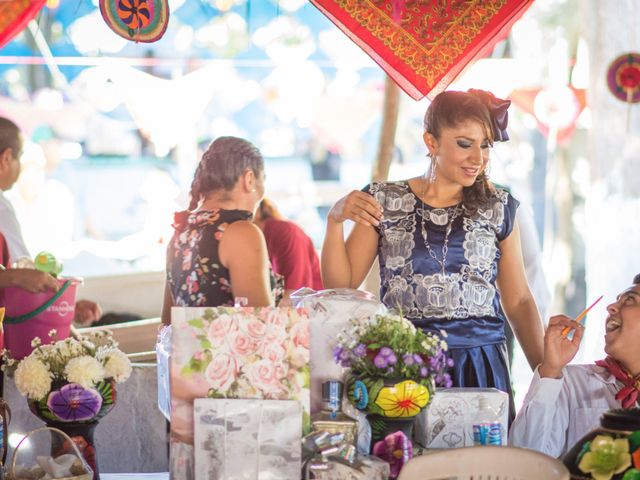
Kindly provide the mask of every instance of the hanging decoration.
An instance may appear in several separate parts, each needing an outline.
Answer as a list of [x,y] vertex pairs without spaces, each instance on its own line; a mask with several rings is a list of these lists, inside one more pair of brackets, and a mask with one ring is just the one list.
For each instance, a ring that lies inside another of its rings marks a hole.
[[575,89],[572,85],[553,89],[533,88],[513,90],[508,96],[515,106],[525,112],[534,116],[539,130],[543,135],[548,136],[552,126],[555,130],[556,141],[560,144],[565,144],[571,139],[576,128],[578,118],[586,106],[586,89]]
[[111,30],[120,36],[132,41],[150,43],[159,40],[164,34],[168,25],[169,17],[169,11],[168,0],[99,0],[100,11],[104,20]]
[[33,19],[45,4],[47,0],[13,0],[9,1],[0,1],[0,48],[7,44],[19,33],[25,28],[29,21]]
[[615,97],[624,102],[631,103],[635,103],[640,102],[640,53],[627,53],[615,59],[610,65],[607,71],[607,80],[608,88]]
[[489,53],[495,44],[506,36],[514,22],[527,10],[534,0],[452,0],[445,2],[427,2],[420,0],[309,0],[313,4],[381,66],[386,72],[408,95],[417,100],[425,96],[432,98],[447,87],[470,62]]

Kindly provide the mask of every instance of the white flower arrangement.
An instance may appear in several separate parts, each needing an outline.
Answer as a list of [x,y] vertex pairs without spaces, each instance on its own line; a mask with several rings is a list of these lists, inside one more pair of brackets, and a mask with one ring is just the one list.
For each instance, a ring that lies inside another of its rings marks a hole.
[[[128,358],[119,348],[110,331],[106,330],[99,330],[83,336],[79,339],[69,338],[45,345],[37,337],[32,341],[33,351],[29,356],[19,361],[11,358],[7,349],[0,352],[5,359],[2,369],[14,373],[16,387],[20,393],[32,400],[41,400],[50,392],[53,382],[60,381],[78,384],[85,388],[91,388],[101,381],[112,379],[121,384],[128,379],[132,370],[131,364]],[[54,339],[57,333],[53,329],[48,335]]]

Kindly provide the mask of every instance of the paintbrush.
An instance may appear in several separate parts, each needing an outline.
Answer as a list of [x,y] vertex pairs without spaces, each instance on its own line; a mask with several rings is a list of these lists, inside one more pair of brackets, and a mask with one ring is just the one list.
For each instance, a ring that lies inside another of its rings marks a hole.
[[[575,318],[575,322],[579,322],[584,319],[584,318],[587,314],[603,297],[603,295],[602,295],[594,301],[594,302]],[[573,328],[568,326],[563,329],[561,333],[562,337],[566,337],[572,329]]]

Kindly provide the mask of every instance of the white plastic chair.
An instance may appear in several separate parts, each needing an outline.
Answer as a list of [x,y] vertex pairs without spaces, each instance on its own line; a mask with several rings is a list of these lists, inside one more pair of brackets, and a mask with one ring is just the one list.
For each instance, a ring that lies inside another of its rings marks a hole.
[[398,480],[554,480],[570,480],[569,470],[558,460],[533,450],[514,447],[500,446],[476,446],[456,449],[433,451],[412,459],[402,469]]

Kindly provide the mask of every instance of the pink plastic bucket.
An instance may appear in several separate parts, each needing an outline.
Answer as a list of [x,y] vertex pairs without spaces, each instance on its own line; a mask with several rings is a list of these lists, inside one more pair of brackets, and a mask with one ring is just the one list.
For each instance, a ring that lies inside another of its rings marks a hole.
[[57,292],[45,292],[34,294],[20,288],[12,287],[5,289],[5,301],[4,338],[5,348],[11,352],[12,358],[21,359],[29,355],[32,351],[31,342],[35,337],[39,337],[43,344],[53,343],[54,339],[50,338],[48,334],[54,328],[57,333],[56,340],[67,338],[70,333],[70,328],[74,317],[77,287],[82,281],[78,279],[62,278],[58,280],[60,287]]

